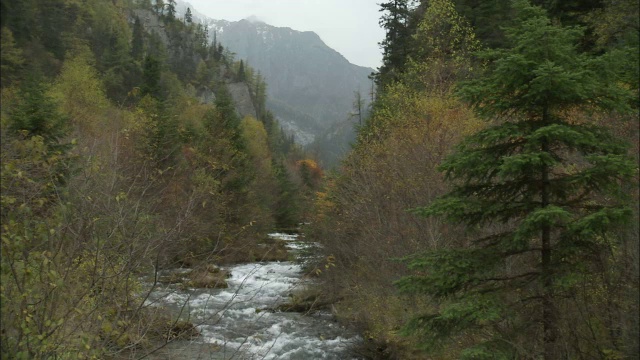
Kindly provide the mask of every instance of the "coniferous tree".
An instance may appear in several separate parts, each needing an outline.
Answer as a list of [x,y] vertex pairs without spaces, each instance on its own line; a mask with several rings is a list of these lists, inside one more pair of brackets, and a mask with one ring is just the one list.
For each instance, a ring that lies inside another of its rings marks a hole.
[[38,27],[38,18],[37,20],[38,7],[35,0],[26,0],[17,2],[13,1],[3,1],[3,6],[2,17],[6,19],[3,26],[5,26],[11,30],[15,38],[18,42],[27,41],[34,37],[34,32]]
[[274,161],[273,167],[274,169],[274,173],[277,183],[277,196],[273,211],[277,227],[285,229],[288,228],[293,228],[300,223],[300,210],[298,206],[299,202],[299,190],[296,185],[291,180],[285,165],[284,165],[282,161]]
[[175,19],[176,9],[176,4],[175,0],[169,0],[168,4],[167,5],[167,17],[169,20],[173,20]]
[[633,175],[633,166],[626,157],[626,149],[604,130],[590,124],[586,114],[591,111],[627,110],[628,93],[616,86],[615,77],[601,60],[579,53],[575,46],[582,33],[581,29],[553,26],[543,10],[520,0],[515,2],[517,26],[505,29],[508,48],[480,52],[481,57],[492,62],[484,76],[464,84],[460,90],[461,97],[471,103],[479,115],[491,121],[490,127],[466,139],[440,167],[453,184],[453,190],[427,207],[416,209],[417,213],[427,216],[437,215],[465,225],[480,236],[469,243],[416,256],[410,260],[410,268],[421,270],[419,274],[403,278],[398,284],[404,291],[427,293],[443,301],[439,310],[414,319],[407,326],[408,332],[421,334],[427,347],[454,339],[461,333],[476,335],[477,343],[463,351],[462,358],[517,358],[525,356],[515,344],[525,340],[517,336],[529,332],[522,329],[540,324],[540,338],[528,339],[528,350],[546,359],[572,358],[567,349],[562,347],[559,326],[562,315],[558,310],[559,300],[575,293],[577,279],[587,279],[594,271],[593,261],[614,246],[615,239],[609,232],[613,224],[626,220],[630,210],[615,200],[620,181]]
[[39,74],[35,73],[29,76],[22,84],[19,92],[21,100],[14,108],[10,110],[11,117],[10,130],[22,133],[27,136],[39,136],[43,137],[48,145],[55,146],[58,142],[68,131],[68,119],[59,112],[57,104],[47,93],[48,87]]
[[219,61],[219,60],[223,60],[224,61],[223,55],[224,53],[224,48],[222,44],[220,43],[219,42],[216,50],[214,54],[214,60]]
[[5,23],[6,25],[7,19],[6,21],[8,10],[9,10],[8,1],[2,0],[0,2],[0,28],[4,27]]
[[189,7],[188,7],[185,14],[185,21],[187,24],[191,24],[192,22],[192,13]]
[[153,10],[153,5],[151,4],[151,0],[141,0],[139,3],[140,8],[148,10]]
[[160,76],[161,72],[160,65],[159,61],[151,55],[147,55],[144,62],[143,69],[143,82],[141,88],[141,92],[143,96],[148,94],[156,98],[160,98]]
[[237,77],[237,81],[240,82],[246,81],[245,80],[246,78],[244,64],[243,60],[240,60]]
[[[253,91],[255,99],[257,114],[259,119],[265,121],[266,109],[266,92],[267,86],[262,75],[261,75],[260,71],[257,71],[253,80],[252,80],[254,87]],[[269,131],[270,126],[266,126]]]
[[232,143],[236,149],[241,149],[244,147],[239,129],[240,125],[240,119],[237,113],[233,99],[229,91],[226,86],[220,86],[217,90],[215,104],[217,111],[220,115],[222,121],[225,128],[229,130],[230,138]]
[[178,152],[180,141],[177,122],[175,117],[170,111],[170,107],[167,101],[158,101],[156,105],[158,110],[153,119],[154,123],[150,133],[150,138],[152,147],[152,151],[151,155],[155,166],[160,169],[167,168],[175,164],[174,158]]
[[205,62],[201,60],[198,64],[196,69],[195,78],[193,82],[194,86],[199,89],[200,88],[208,87],[210,84],[212,79],[212,75],[210,70]]
[[161,16],[164,14],[164,10],[165,6],[164,0],[156,0],[155,5],[155,9],[157,14]]
[[[276,193],[264,129],[257,120],[250,121],[260,132],[258,137],[243,131],[230,94],[219,91],[216,107],[197,101],[192,83],[196,60],[200,62],[196,83],[211,87],[225,87],[217,78],[222,67],[209,57],[213,52],[207,42],[207,30],[174,22],[173,0],[135,1],[2,0],[1,68],[2,72],[2,252],[2,324],[0,358],[86,357],[105,358],[124,351],[139,340],[153,347],[156,334],[127,324],[141,313],[137,276],[148,270],[141,265],[151,259],[169,264],[192,250],[201,259],[220,252],[217,242],[239,239],[238,247],[247,248],[245,240],[261,238],[246,233],[266,232],[270,216],[263,209],[272,208],[272,195]],[[141,8],[159,13],[150,15],[168,22],[165,31],[145,33],[142,20],[130,15]],[[216,43],[213,49],[230,65],[232,56]],[[81,145],[74,149],[65,142],[70,135]],[[78,332],[81,323],[81,341],[67,335]],[[37,69],[47,74],[30,79]],[[245,78],[253,76],[245,63]],[[282,189],[294,194],[288,182]],[[211,244],[201,256],[202,244]],[[147,251],[152,247],[160,250],[152,255]],[[272,115],[273,128],[278,126]]]
[[39,36],[45,48],[53,54],[59,59],[63,59],[65,51],[65,45],[62,37],[58,35],[68,30],[71,24],[75,23],[75,17],[78,11],[73,11],[72,7],[66,5],[64,1],[54,0],[50,1],[40,2],[37,6],[39,12],[38,23]]
[[134,21],[132,35],[131,51],[131,55],[134,60],[141,60],[144,53],[144,31],[141,23],[139,17],[136,16]]
[[384,13],[379,22],[380,26],[386,30],[385,38],[380,44],[383,49],[383,58],[379,73],[374,76],[378,86],[384,85],[395,79],[403,71],[405,62],[410,53],[412,28],[413,24],[411,20],[414,1],[410,0],[391,0],[380,4],[380,11]]
[[16,46],[12,32],[7,28],[2,28],[0,40],[0,70],[2,74],[2,80],[0,84],[1,87],[5,87],[18,78],[20,72],[25,62],[23,55],[22,49]]

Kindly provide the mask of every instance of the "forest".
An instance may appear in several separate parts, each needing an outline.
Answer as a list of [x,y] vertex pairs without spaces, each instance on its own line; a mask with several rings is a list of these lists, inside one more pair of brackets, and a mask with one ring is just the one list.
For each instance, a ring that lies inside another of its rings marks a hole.
[[[284,131],[265,107],[266,85],[260,74],[238,60],[201,25],[175,16],[174,2],[124,1],[29,0],[2,2],[1,214],[2,224],[2,320],[1,351],[3,359],[70,358],[112,358],[132,347],[142,346],[180,325],[142,307],[140,276],[167,267],[233,263],[281,256],[262,245],[268,231],[294,228],[300,221],[323,172]],[[251,115],[237,112],[233,91],[247,98]]]
[[357,330],[364,340],[354,352],[366,359],[637,359],[640,353],[639,224],[639,4],[632,0],[565,1],[389,0],[380,3],[383,64],[373,75],[376,96],[357,130],[357,138],[337,169],[325,172],[308,152],[283,130],[266,105],[266,83],[260,73],[230,52],[207,28],[192,20],[190,11],[178,18],[174,0],[2,0],[0,4],[1,52],[1,169],[0,356],[4,359],[137,359],[136,350],[161,346],[193,330],[193,325],[143,305],[148,295],[140,278],[173,267],[203,268],[263,260],[288,260],[287,254],[266,235],[274,231],[300,231],[317,245],[319,260],[308,270],[315,280],[316,303],[330,309],[337,322]]
[[316,201],[317,213],[310,236],[324,245],[327,266],[322,269],[323,290],[336,304],[336,316],[359,327],[368,343],[366,353],[373,358],[406,359],[638,359],[638,238],[638,62],[638,3],[634,1],[552,1],[394,0],[381,3],[381,24],[386,30],[383,65],[374,76],[378,92],[370,116],[358,131],[358,138],[337,174],[330,175]]

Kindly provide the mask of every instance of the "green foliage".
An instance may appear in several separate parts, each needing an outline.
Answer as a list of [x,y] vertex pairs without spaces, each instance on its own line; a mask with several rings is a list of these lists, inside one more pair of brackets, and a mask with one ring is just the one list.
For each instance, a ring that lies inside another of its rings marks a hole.
[[[386,349],[388,356],[401,359],[454,358],[459,354],[456,347],[442,349],[442,353],[424,352],[419,345],[424,341],[419,330],[410,336],[400,336],[402,325],[414,317],[436,309],[439,304],[431,299],[425,291],[402,293],[392,283],[411,272],[394,260],[415,252],[433,251],[464,240],[464,235],[453,226],[445,226],[436,219],[418,220],[405,209],[429,202],[445,190],[442,177],[436,170],[438,164],[462,136],[476,130],[480,124],[468,108],[451,95],[451,88],[456,81],[471,73],[471,48],[476,45],[470,27],[451,10],[451,4],[444,1],[434,1],[420,9],[424,15],[414,34],[414,51],[421,51],[422,55],[408,60],[403,74],[394,82],[379,90],[370,116],[358,133],[358,142],[342,164],[340,173],[330,178],[326,189],[318,193],[316,204],[319,214],[312,222],[313,237],[323,244],[326,254],[335,256],[336,271],[322,272],[325,292],[340,299],[339,315],[365,329],[371,336],[370,342]],[[439,275],[438,284],[463,287],[469,279],[462,270],[460,276],[451,276],[451,269],[465,269],[469,271],[491,262],[495,256],[489,252],[483,261],[478,261],[470,254],[450,254],[451,262],[436,262],[448,271]],[[436,285],[421,282],[416,288],[434,290]],[[418,281],[423,272],[416,266],[416,276],[410,279]],[[453,320],[447,323],[455,328]]]
[[2,190],[3,221],[9,219],[19,219],[23,217],[35,216],[48,213],[50,209],[57,200],[57,188],[63,181],[68,159],[65,154],[57,151],[51,151],[51,146],[43,137],[38,135],[25,138],[11,134],[3,135],[2,174],[3,185]]
[[[637,2],[628,0],[624,1],[616,1],[606,0],[603,7],[587,15],[587,21],[594,30],[596,47],[600,50],[609,50],[605,61],[615,73],[621,74],[621,80],[633,89],[637,92],[640,87],[640,76],[638,64],[640,60],[640,38],[638,32],[640,19],[637,15],[640,11],[640,6]],[[639,106],[636,101],[635,107]]]
[[465,290],[467,286],[477,284],[490,276],[500,257],[492,249],[447,249],[438,251],[431,251],[421,256],[409,260],[409,268],[418,271],[429,271],[430,276],[426,277],[420,276],[409,276],[397,282],[398,287],[402,290],[408,292],[421,292],[440,297],[445,297],[453,295]]
[[169,0],[166,6],[167,16],[166,14],[166,18],[169,22],[169,20],[173,20],[175,19],[176,9],[176,4],[175,0]]
[[7,19],[2,24],[7,26],[19,40],[26,40],[33,36],[31,32],[36,25],[35,15],[36,13],[36,5],[34,0],[28,1],[14,2],[2,1],[3,9],[3,19]]
[[164,14],[165,4],[164,0],[156,0],[155,5],[154,4],[155,8],[157,14],[162,16]]
[[132,48],[131,31],[127,16],[112,4],[94,0],[83,7],[89,13],[87,17],[90,24],[80,25],[78,31],[82,31],[81,28],[90,26],[92,30],[86,36],[96,60],[96,67],[101,74],[108,97],[121,104],[127,98],[127,94],[137,83],[140,78],[140,70],[132,58]]
[[[56,354],[71,354],[81,349],[79,337],[76,344],[65,340],[71,327],[65,325],[70,323],[70,311],[78,304],[70,294],[70,279],[62,264],[61,250],[65,241],[63,227],[59,211],[59,198],[64,195],[60,181],[69,156],[59,151],[50,151],[50,144],[41,136],[35,135],[24,138],[2,128],[2,166],[1,175],[2,193],[1,200],[2,227],[0,231],[2,239],[2,255],[0,263],[2,315],[2,357],[27,359],[52,357]],[[89,347],[81,350],[90,355]],[[78,307],[77,312],[85,310]]]
[[[421,271],[398,282],[401,290],[425,293],[443,300],[442,308],[409,324],[409,329],[422,333],[425,346],[452,341],[456,334],[472,334],[479,328],[487,328],[485,335],[472,341],[482,346],[463,351],[464,356],[473,358],[488,353],[480,348],[513,341],[527,343],[530,348],[537,348],[547,358],[569,355],[555,344],[558,339],[557,327],[562,315],[557,312],[559,287],[566,292],[571,286],[564,280],[582,272],[596,271],[591,260],[609,247],[602,242],[614,225],[628,221],[630,212],[619,200],[621,181],[628,180],[634,174],[634,166],[627,157],[626,148],[604,130],[589,123],[588,111],[627,110],[629,94],[612,79],[603,79],[597,69],[600,59],[578,53],[575,44],[581,33],[578,29],[552,25],[544,11],[523,1],[515,1],[518,26],[504,29],[509,48],[480,52],[482,57],[490,61],[486,74],[460,85],[460,95],[472,105],[478,114],[490,120],[493,125],[465,139],[440,167],[453,187],[452,191],[425,207],[414,211],[426,216],[443,216],[452,222],[465,224],[470,232],[484,234],[462,247],[429,252],[410,261],[410,267]],[[525,325],[528,316],[534,316],[543,324],[544,338],[521,339],[504,331],[499,321],[511,321],[516,327]],[[496,313],[497,309],[509,309],[510,314]],[[520,264],[516,269],[505,264]]]
[[433,62],[438,59],[444,63],[449,63],[453,66],[461,66],[463,62],[468,61],[470,53],[477,51],[479,48],[478,40],[476,40],[474,32],[466,20],[457,13],[452,2],[445,0],[431,1],[424,12],[413,37],[416,42],[416,49],[412,55],[416,60]]
[[68,131],[67,122],[68,119],[59,112],[57,103],[47,94],[48,86],[43,79],[34,74],[21,84],[19,93],[20,101],[10,110],[11,118],[9,129],[14,132],[23,134],[26,136],[40,136],[44,138],[50,146],[55,146],[57,143]]
[[64,34],[68,32],[75,23],[80,11],[78,4],[61,0],[54,0],[52,1],[37,1],[37,8],[39,13],[37,18],[39,25],[36,29],[36,34],[41,40],[46,49],[52,53],[58,59],[62,59],[67,49],[64,42],[64,38],[59,34]]
[[167,101],[159,101],[150,96],[145,96],[140,102],[138,106],[141,115],[145,120],[145,133],[141,148],[156,169],[164,170],[171,167],[180,146],[180,142],[178,128],[175,117],[169,110]]
[[21,71],[25,61],[23,55],[22,50],[16,46],[12,31],[3,26],[0,40],[0,70],[2,73],[2,79],[1,86],[5,87],[13,82],[18,77],[18,73]]
[[504,34],[501,27],[511,25],[512,17],[512,9],[509,1],[493,0],[484,1],[464,0],[455,0],[456,10],[470,22],[473,26],[476,34],[484,46],[492,48],[501,47],[504,43]]
[[110,104],[107,98],[105,88],[97,71],[92,65],[94,61],[91,53],[81,52],[74,56],[68,55],[68,59],[64,63],[60,74],[54,83],[50,92],[53,97],[58,100],[60,104],[60,108],[69,119],[70,123],[89,132],[93,132],[98,130],[98,120],[102,114],[106,111]]
[[185,21],[187,24],[191,24],[193,20],[192,19],[192,13],[190,8],[188,6],[185,15]]
[[249,117],[242,120],[242,130],[243,136],[247,143],[247,151],[253,159],[255,165],[255,169],[264,176],[268,177],[271,170],[271,154],[268,145],[268,136],[263,124],[257,120]]
[[278,187],[277,188],[277,200],[274,206],[274,215],[277,228],[289,229],[294,228],[301,222],[301,209],[299,209],[300,202],[298,198],[299,194],[294,183],[292,181],[283,162],[276,162],[274,165],[274,169]]
[[246,80],[246,76],[244,64],[243,60],[240,60],[237,72],[237,74],[236,78],[238,82],[243,82]]
[[141,61],[144,53],[144,31],[140,19],[136,16],[134,20],[131,49],[131,55],[133,59],[137,61]]
[[143,67],[143,81],[141,87],[141,92],[142,96],[149,95],[157,99],[163,99],[162,94],[160,86],[160,76],[161,74],[160,63],[157,59],[150,55],[146,55]]
[[[232,56],[219,44],[210,48],[206,27],[172,20],[175,2],[156,2],[166,26],[147,33],[146,22],[131,15],[134,8],[151,9],[151,2],[58,0],[2,2],[2,82],[1,223],[0,296],[2,323],[1,358],[104,358],[129,357],[128,350],[152,345],[149,339],[161,333],[169,320],[150,313],[142,303],[145,294],[138,279],[149,272],[151,267],[175,266],[175,261],[249,261],[255,241],[272,229],[277,200],[284,206],[295,206],[283,203],[273,170],[273,154],[286,159],[294,145],[280,146],[286,136],[265,108],[266,85],[245,63],[242,69],[255,100],[262,104],[260,119],[240,120],[225,83],[234,72]],[[205,104],[195,96],[203,89],[216,90],[216,104]],[[285,170],[283,181],[293,184],[295,173]],[[293,196],[283,201],[298,201]]]
[[[467,18],[474,27],[479,39],[483,45],[489,48],[501,48],[506,46],[504,28],[516,25],[514,13],[510,1],[490,0],[481,1],[475,0],[454,0],[456,8],[461,15]],[[586,17],[602,8],[603,1],[579,0],[551,1],[542,0],[531,1],[533,5],[539,6],[547,11],[551,19],[565,26],[584,26]],[[591,32],[590,29],[580,41],[580,46],[585,50],[591,48],[592,44]]]
[[376,76],[376,84],[381,87],[396,79],[404,70],[406,60],[411,51],[411,35],[415,26],[415,22],[412,18],[412,13],[414,1],[410,0],[393,0],[380,4],[380,10],[383,14],[380,20],[380,26],[386,30],[386,35],[384,40],[380,44],[383,49],[383,64]]

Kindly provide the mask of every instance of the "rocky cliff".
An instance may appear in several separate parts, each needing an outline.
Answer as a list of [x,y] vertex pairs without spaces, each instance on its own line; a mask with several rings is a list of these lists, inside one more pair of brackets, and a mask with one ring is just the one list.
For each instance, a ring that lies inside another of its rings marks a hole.
[[244,82],[228,83],[227,85],[228,89],[236,106],[236,110],[241,118],[244,118],[246,116],[250,116],[257,119],[256,111],[249,91],[248,85]]

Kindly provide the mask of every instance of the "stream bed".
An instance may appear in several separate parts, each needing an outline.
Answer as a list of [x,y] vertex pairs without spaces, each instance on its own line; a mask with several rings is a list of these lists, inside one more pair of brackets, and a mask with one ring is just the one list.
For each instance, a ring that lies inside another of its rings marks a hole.
[[[314,245],[298,240],[297,235],[271,234],[274,238],[286,241],[290,251],[299,261],[248,263],[225,267],[232,275],[227,280],[229,286],[225,289],[182,289],[177,285],[161,285],[154,290],[147,301],[149,305],[166,307],[179,316],[195,324],[201,335],[190,340],[176,340],[146,358],[151,359],[240,359],[244,360],[263,359],[301,360],[316,359],[357,359],[350,349],[362,340],[357,334],[337,324],[329,312],[318,311],[307,314],[267,311],[287,301],[292,293],[310,284],[310,280],[302,278],[305,251]],[[179,272],[184,270],[175,269],[168,272]]]

